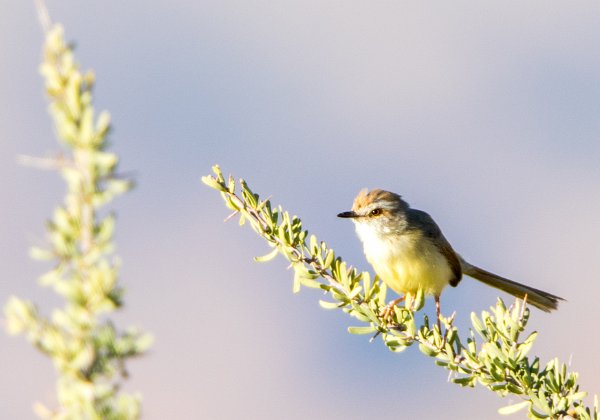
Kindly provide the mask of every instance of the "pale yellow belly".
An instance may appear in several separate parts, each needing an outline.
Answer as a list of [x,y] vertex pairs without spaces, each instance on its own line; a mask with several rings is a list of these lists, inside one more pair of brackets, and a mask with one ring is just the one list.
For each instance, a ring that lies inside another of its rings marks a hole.
[[452,277],[452,273],[449,265],[444,256],[439,252],[437,248],[426,240],[408,237],[392,241],[382,241],[376,240],[364,243],[367,260],[372,264],[378,276],[393,290],[399,294],[416,294],[420,288],[427,295],[434,295],[439,296]]

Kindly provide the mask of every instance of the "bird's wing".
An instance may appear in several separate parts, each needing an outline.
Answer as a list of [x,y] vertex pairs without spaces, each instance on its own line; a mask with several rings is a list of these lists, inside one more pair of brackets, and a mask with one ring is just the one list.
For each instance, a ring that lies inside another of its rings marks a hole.
[[447,260],[454,275],[454,278],[449,281],[450,285],[454,287],[458,285],[462,277],[462,271],[459,259],[448,241],[444,236],[441,230],[430,215],[423,211],[415,209],[409,209],[407,213],[409,220],[408,225],[415,229],[420,230],[424,236],[430,238],[439,251]]

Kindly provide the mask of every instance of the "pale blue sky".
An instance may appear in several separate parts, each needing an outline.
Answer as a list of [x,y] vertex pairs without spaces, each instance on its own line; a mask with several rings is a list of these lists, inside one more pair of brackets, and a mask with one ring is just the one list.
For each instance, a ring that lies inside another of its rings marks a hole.
[[[221,223],[228,213],[217,195],[198,181],[215,164],[248,180],[254,189],[302,217],[306,226],[362,270],[369,268],[351,224],[334,216],[349,207],[361,187],[382,187],[402,194],[413,206],[430,212],[455,248],[478,265],[568,299],[552,316],[533,310],[531,326],[541,332],[534,351],[545,361],[556,355],[580,372],[582,386],[591,393],[600,391],[600,367],[597,362],[600,281],[600,222],[600,5],[589,1],[432,2],[212,1],[47,1],[53,19],[65,24],[68,39],[76,41],[78,61],[97,73],[96,106],[112,113],[115,130],[111,138],[124,171],[134,171],[139,186],[118,202],[117,251],[123,260],[122,281],[127,289],[125,310],[116,319],[122,326],[136,324],[155,334],[156,343],[148,356],[131,364],[132,377],[126,388],[143,392],[145,419],[322,418],[494,418],[498,407],[509,403],[482,389],[464,390],[446,382],[447,374],[414,349],[398,355],[345,330],[355,322],[342,314],[320,310],[316,291],[291,294],[291,275],[282,259],[262,266],[251,260],[268,249],[249,229]],[[32,2],[0,0],[0,197],[0,259],[4,268],[0,288],[0,303],[14,293],[49,308],[58,303],[52,292],[35,286],[45,266],[28,260],[28,247],[43,240],[43,222],[64,193],[57,175],[16,165],[17,154],[45,156],[57,150],[37,70],[42,39]],[[53,404],[54,378],[50,362],[36,353],[25,340],[0,334],[0,418],[29,419],[33,400]],[[441,299],[445,312],[457,311],[459,326],[466,327],[471,312],[492,306],[499,293],[466,278],[457,289],[447,290]]]

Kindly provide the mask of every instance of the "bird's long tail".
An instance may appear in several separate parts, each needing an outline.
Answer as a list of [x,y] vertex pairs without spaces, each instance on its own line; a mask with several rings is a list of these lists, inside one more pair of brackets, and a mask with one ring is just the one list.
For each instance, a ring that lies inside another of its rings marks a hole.
[[496,288],[522,299],[527,295],[526,302],[546,312],[558,309],[558,303],[564,299],[555,295],[513,281],[502,277],[473,265],[469,263],[461,257],[459,257],[463,273],[483,283]]

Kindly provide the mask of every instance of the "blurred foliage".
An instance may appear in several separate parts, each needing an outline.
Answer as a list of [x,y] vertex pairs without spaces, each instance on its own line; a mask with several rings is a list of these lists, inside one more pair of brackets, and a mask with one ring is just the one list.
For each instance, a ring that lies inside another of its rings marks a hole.
[[120,382],[127,376],[125,361],[144,352],[150,345],[151,337],[132,329],[120,333],[106,315],[122,306],[123,290],[118,284],[118,260],[113,254],[113,236],[116,220],[113,214],[100,216],[98,210],[116,196],[129,190],[133,183],[116,175],[118,156],[106,150],[110,123],[109,113],[103,112],[96,119],[92,103],[93,72],[79,72],[71,46],[65,43],[62,26],[56,25],[47,32],[41,71],[50,101],[49,109],[54,122],[57,135],[64,147],[64,153],[53,159],[24,159],[38,166],[58,170],[66,182],[68,191],[63,205],[57,207],[51,220],[46,223],[49,245],[45,248],[32,248],[32,258],[51,261],[54,267],[40,278],[41,285],[52,287],[66,302],[63,308],[55,309],[49,319],[41,315],[33,303],[12,296],[5,308],[7,331],[12,334],[22,333],[42,352],[51,358],[58,373],[57,394],[60,407],[54,411],[36,403],[35,411],[42,417],[57,419],[134,419],[140,416],[140,396],[119,393]]
[[297,293],[303,286],[323,290],[330,300],[320,300],[321,307],[328,309],[341,309],[363,325],[349,327],[349,332],[356,334],[372,334],[374,339],[378,335],[391,351],[402,352],[415,343],[422,353],[435,359],[436,364],[450,371],[452,382],[467,387],[473,387],[478,383],[503,397],[510,395],[519,397],[520,403],[500,408],[499,413],[509,414],[526,408],[530,418],[556,418],[599,419],[598,398],[594,399],[594,407],[587,407],[583,400],[587,393],[579,390],[576,372],[568,372],[566,365],[554,359],[544,366],[537,357],[528,357],[538,333],[534,332],[522,338],[530,313],[528,308],[518,301],[508,309],[500,299],[490,312],[485,311],[478,317],[474,312],[471,317],[473,326],[466,339],[460,339],[458,329],[453,324],[453,318],[441,318],[443,332],[437,325],[430,326],[427,315],[418,323],[414,314],[424,305],[424,297],[421,293],[412,301],[395,307],[390,316],[383,316],[386,303],[386,286],[376,278],[372,279],[368,272],[360,272],[348,265],[324,243],[303,229],[301,220],[285,211],[281,207],[273,208],[269,200],[261,200],[258,194],[253,193],[244,180],[239,179],[240,195],[236,194],[236,182],[231,176],[226,181],[219,167],[214,166],[215,176],[203,176],[203,182],[220,192],[226,206],[239,216],[240,225],[248,222],[254,231],[265,240],[272,249],[267,255],[255,259],[261,262],[270,260],[281,253],[289,262],[294,271],[293,290]]

